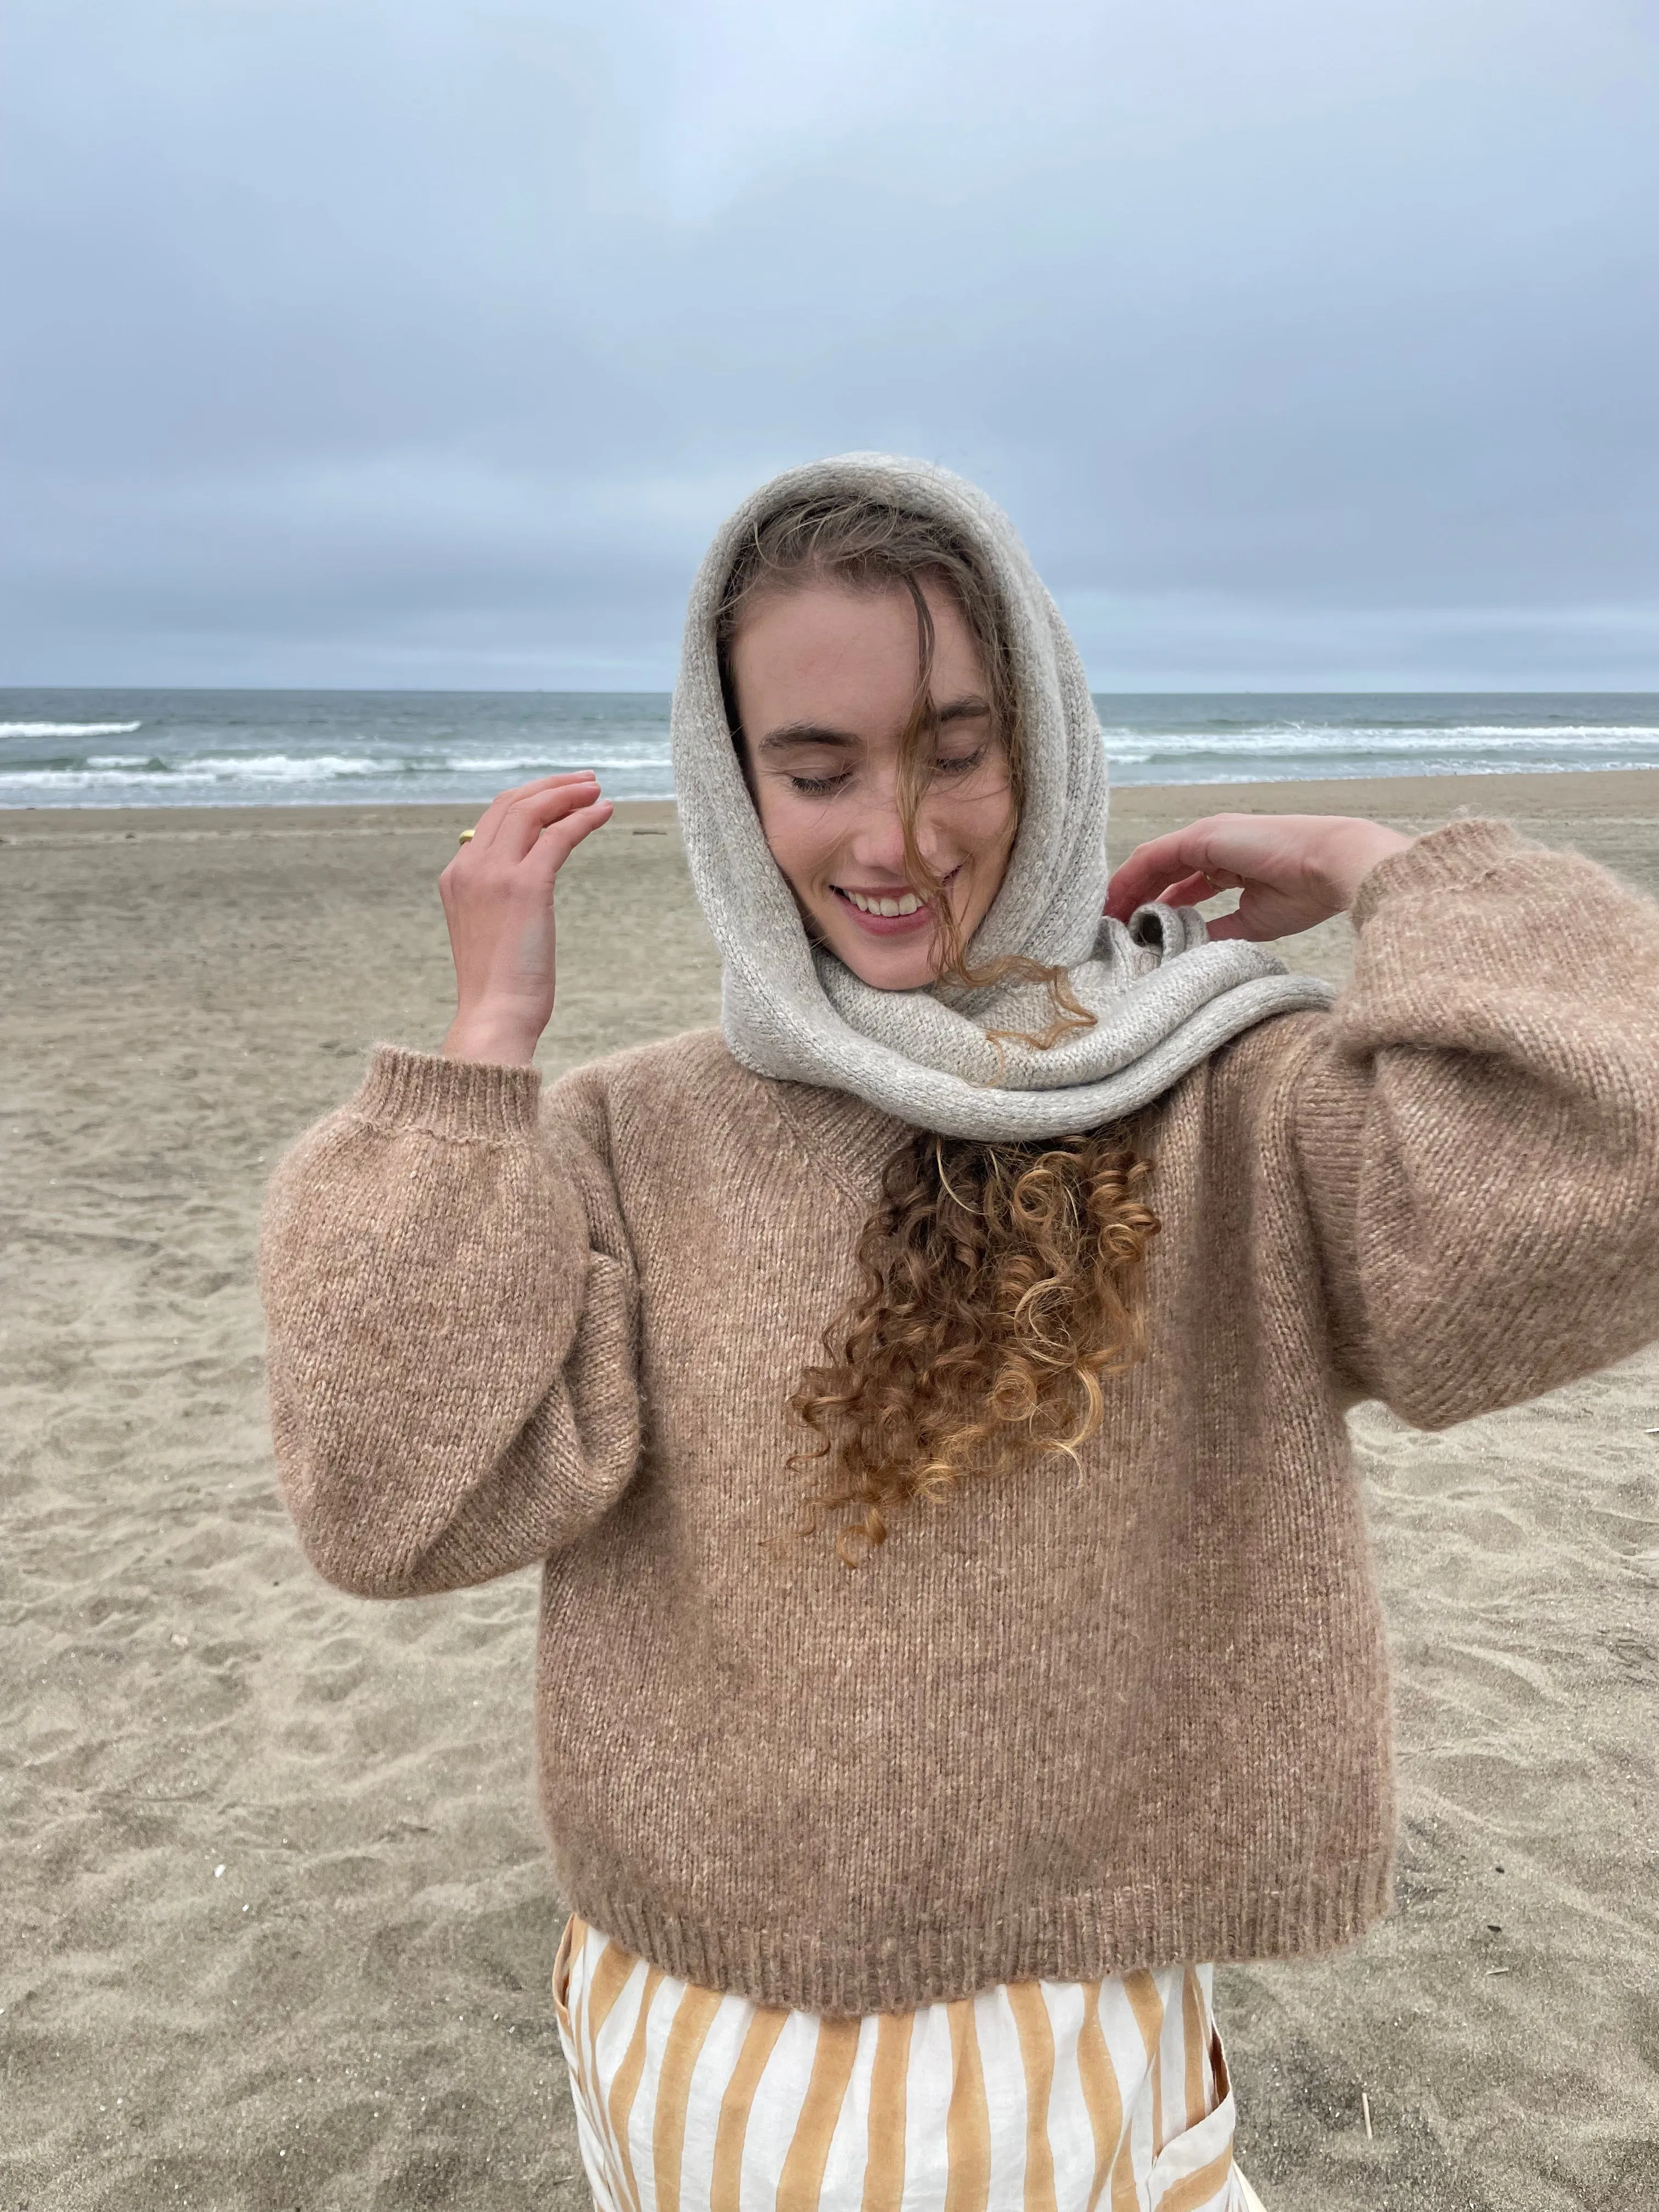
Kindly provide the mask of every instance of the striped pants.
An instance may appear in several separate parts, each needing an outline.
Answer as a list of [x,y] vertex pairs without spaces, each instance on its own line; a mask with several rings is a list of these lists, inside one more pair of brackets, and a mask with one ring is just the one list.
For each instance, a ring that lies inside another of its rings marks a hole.
[[1179,1967],[1090,1984],[1018,1983],[907,2014],[841,2020],[769,2008],[672,1978],[574,1917],[564,1929],[553,1983],[560,2036],[569,2069],[581,2154],[599,2212],[1261,2212],[1232,2159],[1233,2100],[1211,2008],[1211,1970]]

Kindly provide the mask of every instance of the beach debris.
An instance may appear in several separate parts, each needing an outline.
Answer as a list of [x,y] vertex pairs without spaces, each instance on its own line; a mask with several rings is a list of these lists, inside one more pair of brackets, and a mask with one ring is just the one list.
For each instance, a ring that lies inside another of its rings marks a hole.
[[1487,1978],[1501,1975],[1507,1975],[1512,1971],[1508,1966],[1500,1966],[1489,1968],[1486,1970]]
[[1659,1436],[1659,1425],[1644,1427],[1642,1432],[1650,1436]]
[[221,1863],[214,1868],[214,1877],[217,1879],[222,1876],[226,1871],[226,1864]]
[[190,1640],[188,1635],[175,1631],[170,1638],[171,1645],[181,1650],[188,1647]]
[[1365,2135],[1368,2141],[1374,2140],[1374,2135],[1370,2102],[1368,2094],[1362,2090],[1362,2107]]

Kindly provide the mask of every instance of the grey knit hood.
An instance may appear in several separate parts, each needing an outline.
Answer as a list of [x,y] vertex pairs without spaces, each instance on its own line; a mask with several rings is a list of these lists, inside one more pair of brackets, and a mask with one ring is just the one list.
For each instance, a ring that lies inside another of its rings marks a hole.
[[[755,1073],[847,1091],[915,1127],[974,1139],[1024,1140],[1085,1131],[1146,1106],[1232,1036],[1274,1013],[1328,1004],[1332,991],[1245,940],[1210,943],[1195,913],[1155,904],[1142,908],[1127,926],[1104,917],[1108,776],[1103,743],[1078,652],[1010,521],[982,492],[953,474],[925,463],[878,454],[849,454],[784,472],[751,495],[719,532],[693,586],[672,710],[672,748],[679,812],[694,886],[723,958],[722,1031],[733,1056]],[[721,598],[738,550],[756,526],[784,502],[828,493],[866,495],[945,522],[978,548],[1000,599],[1022,712],[1025,793],[1005,880],[968,951],[974,964],[1012,953],[1068,969],[1072,990],[1097,1022],[1048,1050],[990,1042],[987,1030],[1042,1032],[1053,1013],[1044,986],[1014,983],[974,991],[884,991],[863,983],[834,954],[810,944],[791,890],[770,854],[742,773],[722,695],[715,630]]]

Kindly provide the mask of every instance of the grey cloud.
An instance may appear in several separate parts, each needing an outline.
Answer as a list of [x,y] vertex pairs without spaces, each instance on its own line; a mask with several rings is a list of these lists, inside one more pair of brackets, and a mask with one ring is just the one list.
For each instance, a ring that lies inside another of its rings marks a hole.
[[1008,505],[1074,621],[1097,684],[1659,684],[1653,358],[1659,323],[1648,222],[1659,180],[1659,42],[1644,12],[1606,0],[1360,0],[1360,4],[953,5],[482,6],[32,1],[14,28],[12,153],[0,234],[13,307],[6,681],[654,684],[671,674],[685,581],[720,514],[772,468],[851,445],[923,452],[974,474]]

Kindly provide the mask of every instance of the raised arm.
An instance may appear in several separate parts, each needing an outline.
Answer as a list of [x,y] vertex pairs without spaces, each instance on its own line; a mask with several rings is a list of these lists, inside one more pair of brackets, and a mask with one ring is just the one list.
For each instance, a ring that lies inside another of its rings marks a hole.
[[440,879],[457,974],[457,1013],[441,1057],[380,1048],[357,1096],[301,1139],[279,1166],[268,1198],[261,1249],[274,1439],[283,1486],[306,1550],[329,1579],[365,1595],[398,1596],[481,1582],[542,1557],[571,1540],[621,1494],[638,1459],[634,1272],[608,1170],[597,1094],[572,1085],[539,1121],[539,1079],[528,1064],[555,1002],[554,879],[568,853],[610,815],[592,775],[544,777],[499,795]]
[[1302,1018],[1239,1047],[1237,1142],[1298,1178],[1325,1285],[1338,1380],[1354,1397],[1376,1396],[1413,1425],[1435,1428],[1540,1393],[1626,1355],[1659,1335],[1659,908],[1583,858],[1540,849],[1497,822],[1458,822],[1413,842],[1377,824],[1333,817],[1213,816],[1136,850],[1113,877],[1108,910],[1122,915],[1149,897],[1189,902],[1230,886],[1244,893],[1237,912],[1210,923],[1211,937],[1279,937],[1347,908],[1358,931],[1354,978],[1328,1018]]
[[1411,1424],[1432,1429],[1540,1393],[1623,1357],[1659,1335],[1659,908],[1587,860],[1531,847],[1502,824],[1453,824],[1375,866],[1359,887],[1352,914],[1358,933],[1355,976],[1297,1080],[1294,1124],[1309,1203],[1325,1261],[1339,1370],[1357,1395],[1378,1397]]

